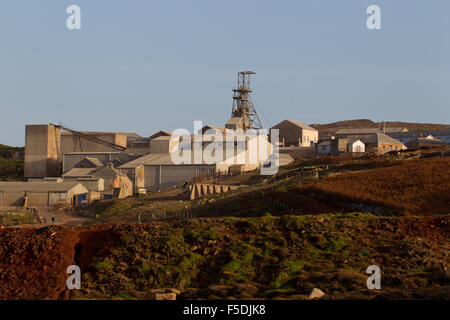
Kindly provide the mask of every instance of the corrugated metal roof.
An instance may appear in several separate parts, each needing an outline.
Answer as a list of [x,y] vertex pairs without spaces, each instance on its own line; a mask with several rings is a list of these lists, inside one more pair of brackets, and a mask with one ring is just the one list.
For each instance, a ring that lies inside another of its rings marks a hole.
[[288,121],[303,129],[305,129],[314,131],[318,131],[318,130],[300,121],[298,121],[286,119],[286,121]]
[[43,181],[41,182],[0,182],[0,191],[7,192],[43,192],[41,193],[50,192],[67,192],[81,183],[75,181],[53,182]]
[[85,177],[92,174],[93,172],[96,168],[74,168],[62,175],[63,178],[76,177]]
[[289,122],[300,128],[313,131],[318,131],[318,130],[304,123],[304,122],[292,120],[286,119],[281,122],[271,128],[275,128],[280,125],[284,122]]
[[393,133],[402,132],[402,130],[406,129],[403,127],[390,127],[380,130],[380,128],[374,128],[357,128],[339,129],[334,133],[337,134],[345,135],[358,134],[372,134],[382,131],[380,132]]
[[86,160],[88,160],[90,162],[94,165],[98,167],[99,167],[103,166],[103,163],[96,158],[90,157],[86,157],[81,161]]
[[[144,165],[148,166],[151,165],[179,165],[172,161],[171,154],[148,154],[123,165],[118,168],[124,169],[135,168]],[[204,160],[202,156],[202,163],[194,163],[194,149],[191,152],[191,164],[198,165],[202,164],[203,165],[209,165]],[[222,152],[224,162],[227,156],[226,152]],[[238,152],[235,148],[234,152],[235,156]],[[203,151],[200,152],[203,154]]]
[[381,133],[377,133],[373,135],[362,140],[365,144],[370,143],[384,143],[388,144],[399,145],[403,146],[405,145],[401,142],[385,134]]

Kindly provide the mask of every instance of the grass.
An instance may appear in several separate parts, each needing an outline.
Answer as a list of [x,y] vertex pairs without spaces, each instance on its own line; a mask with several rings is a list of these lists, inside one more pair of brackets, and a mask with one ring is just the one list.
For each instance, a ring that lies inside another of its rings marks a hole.
[[0,211],[0,224],[5,225],[18,225],[29,224],[33,224],[37,223],[35,218],[32,214],[28,213],[16,212],[7,212],[1,213]]
[[94,267],[97,271],[102,272],[109,271],[113,270],[114,266],[110,261],[109,259],[104,259],[106,260],[100,261],[94,264]]
[[94,213],[100,217],[108,217],[113,216],[124,211],[131,209],[131,205],[120,200],[107,200],[103,201],[96,202],[92,205],[92,209]]

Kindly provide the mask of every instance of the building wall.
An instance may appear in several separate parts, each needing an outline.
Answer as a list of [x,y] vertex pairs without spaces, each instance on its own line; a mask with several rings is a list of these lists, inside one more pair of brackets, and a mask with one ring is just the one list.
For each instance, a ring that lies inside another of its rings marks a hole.
[[322,145],[318,145],[317,148],[317,152],[320,154],[330,154],[331,150],[331,148],[330,144],[323,145],[322,143]]
[[350,149],[349,151],[353,153],[364,152],[365,152],[365,144],[363,142],[359,141],[355,141],[352,145],[351,143]]
[[[192,181],[197,176],[201,175],[216,174],[216,165],[165,165],[163,166],[144,166],[144,174],[145,188],[151,191],[164,190],[170,189],[187,181]],[[160,185],[160,178],[162,183]],[[160,177],[160,171],[161,172],[161,179]]]
[[77,164],[81,161],[86,157],[91,157],[97,159],[104,164],[111,161],[115,158],[120,158],[122,153],[117,151],[113,152],[91,153],[90,152],[82,153],[69,153],[63,155],[63,173],[67,172],[74,168],[76,164]]
[[378,146],[378,153],[380,154],[384,154],[391,151],[397,151],[402,150],[402,146],[398,145],[390,144],[379,143]]
[[381,155],[391,151],[397,151],[402,150],[402,146],[398,145],[378,143],[371,143],[367,144],[366,142],[366,146],[365,148],[366,152],[372,153],[376,153]]
[[36,193],[32,192],[34,193],[27,193],[27,206],[36,207],[44,207],[48,206],[49,200],[49,193],[44,193],[46,192],[40,193]]
[[0,191],[0,207],[7,206],[23,206],[24,202],[25,192],[14,192],[8,193]]
[[25,141],[24,174],[25,178],[39,178],[51,176],[59,176],[60,151],[60,129],[52,125],[26,125]]
[[[72,180],[76,180],[80,183],[87,189],[90,191],[88,192],[99,192],[104,191],[105,187],[105,184],[104,179],[100,178],[96,179],[89,179],[77,178],[79,179],[74,179]],[[66,179],[64,180],[68,180],[70,179]]]
[[150,143],[148,142],[144,143],[138,142],[134,142],[127,148],[127,152],[131,154],[140,155],[144,155],[149,153],[150,151]]
[[164,137],[159,139],[154,139],[150,141],[150,153],[153,154],[168,154],[178,146],[178,140],[176,139],[169,139]]
[[125,175],[121,176],[120,175],[115,177],[115,178],[112,182],[113,188],[120,188],[119,198],[125,198],[133,195],[133,184],[131,180],[126,176]]
[[335,156],[341,154],[339,153],[343,153],[347,152],[347,145],[349,140],[347,139],[331,139],[330,142],[331,142],[330,149],[330,154]]
[[79,195],[84,194],[88,194],[89,192],[90,191],[81,184],[78,184],[71,189],[67,191],[67,203],[75,205],[75,203],[72,203],[72,201],[73,197]]
[[[113,152],[118,150],[107,146],[88,140],[82,138],[80,139],[72,134],[73,133],[68,132],[64,132],[61,136],[61,152],[62,154],[74,152]],[[106,141],[127,148],[127,135],[123,133],[91,133],[87,132],[86,135]],[[80,141],[81,139],[81,147],[80,145]]]
[[307,147],[311,146],[311,142],[316,143],[318,140],[318,131],[306,129],[303,129],[292,123],[288,121],[284,121],[279,124],[271,128],[279,130],[279,140],[281,144],[284,142],[284,146],[291,146]]
[[61,192],[55,192],[53,193],[49,193],[48,196],[48,205],[51,206],[59,204],[66,204],[68,200],[67,197],[67,193]]
[[318,141],[318,131],[315,131],[306,129],[302,129],[303,138],[302,139],[300,147],[307,147],[311,146]]

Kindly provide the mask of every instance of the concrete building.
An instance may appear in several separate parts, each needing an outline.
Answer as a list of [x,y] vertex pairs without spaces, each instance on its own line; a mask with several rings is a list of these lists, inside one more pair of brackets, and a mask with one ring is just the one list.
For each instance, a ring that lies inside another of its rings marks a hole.
[[[186,181],[191,181],[198,176],[235,173],[257,169],[263,162],[267,160],[272,151],[271,145],[266,136],[257,135],[251,136],[240,144],[235,141],[230,143],[235,147],[232,154],[227,154],[225,148],[227,143],[215,141],[217,133],[210,135],[201,135],[202,141],[201,145],[197,145],[196,139],[201,137],[198,135],[182,136],[177,138],[173,137],[161,136],[152,140],[151,143],[157,140],[158,146],[153,149],[165,153],[151,153],[120,166],[119,168],[122,172],[127,174],[134,183],[136,193],[138,189],[145,189],[153,191],[168,189],[181,184]],[[184,151],[182,145],[186,146],[186,140],[190,148],[191,154],[188,163],[177,164],[173,162],[171,152],[179,152],[182,157]],[[217,152],[217,157],[215,163],[209,163],[202,156],[200,161],[196,161],[194,154],[198,151],[200,155],[204,155],[205,150],[210,150],[211,157],[216,157],[216,151],[221,150],[221,154]],[[265,154],[262,150],[266,150]]]
[[347,146],[347,150],[346,150],[348,153],[359,154],[365,153],[365,145],[361,140],[357,139],[356,140],[352,140],[348,141]]
[[317,153],[323,155],[329,155],[331,152],[331,140],[324,140],[326,141],[319,142],[317,145]]
[[279,130],[279,140],[280,146],[286,147],[290,146],[307,147],[313,147],[318,141],[318,137],[319,131],[308,125],[302,122],[287,119],[270,128]]
[[405,150],[406,146],[401,142],[385,134],[379,132],[367,138],[362,140],[366,146],[366,152],[380,154],[384,154],[391,151],[396,151]]
[[450,144],[450,129],[437,129],[433,130],[419,130],[408,132],[394,133],[390,133],[388,134],[389,136],[406,144],[408,142],[413,140],[417,140],[419,138],[427,137],[430,135],[434,137],[436,139],[438,139],[448,144]]
[[60,182],[42,181],[40,182],[0,182],[0,207],[11,206],[40,207],[46,207],[61,204],[73,206],[79,205],[85,201],[89,192],[82,184],[76,181],[70,182]]
[[333,138],[330,141],[330,154],[334,156],[339,156],[339,155],[347,153],[347,145],[350,140],[349,139],[345,139]]
[[59,176],[60,172],[60,129],[52,125],[26,125],[25,142],[24,173],[25,178],[37,178]]
[[176,138],[171,136],[160,136],[150,140],[150,154],[167,154],[171,152],[176,148],[177,148],[179,142],[179,138],[177,136]]
[[150,142],[153,139],[163,136],[171,136],[173,132],[165,130],[161,130],[151,135],[149,138]]
[[335,132],[334,135],[336,138],[340,138],[359,139],[367,138],[379,132],[384,133],[389,135],[394,134],[403,133],[407,133],[409,130],[405,127],[392,127],[380,128],[374,127],[372,128],[350,128],[340,129]]
[[[113,152],[117,151],[117,150],[109,146],[104,145],[87,139],[75,136],[72,132],[62,132],[61,135],[61,154],[71,153],[76,152]],[[143,138],[135,133],[119,132],[81,132],[85,135],[108,142],[126,148],[134,141],[141,138]]]
[[105,165],[101,164],[97,166],[93,165],[86,167],[87,162],[84,158],[70,170],[61,176],[65,180],[63,181],[74,180],[84,184],[90,191],[101,192],[105,198],[124,198],[133,195],[133,183],[127,175],[115,168],[113,163],[109,162]]
[[[62,160],[63,173],[65,173],[72,169],[76,166],[81,167],[79,165],[83,163],[89,168],[93,168],[97,167],[101,165],[105,165],[109,162],[113,163],[115,167],[117,167],[132,160],[137,158],[139,156],[131,155],[125,152],[74,152],[72,153],[67,153],[63,155]],[[95,159],[97,164],[93,164],[90,166],[88,166],[87,159]]]
[[448,145],[448,144],[441,140],[430,135],[424,138],[420,137],[411,138],[405,144],[408,149],[421,148],[426,148],[444,146]]
[[127,153],[140,156],[147,154],[150,152],[150,139],[148,138],[143,138],[141,137],[129,143],[127,149]]

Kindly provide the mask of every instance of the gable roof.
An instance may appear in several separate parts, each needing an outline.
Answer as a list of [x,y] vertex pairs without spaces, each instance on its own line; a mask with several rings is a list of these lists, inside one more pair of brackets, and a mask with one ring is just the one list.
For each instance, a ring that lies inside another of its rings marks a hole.
[[352,139],[348,140],[347,145],[352,144],[353,144],[358,141],[362,142],[364,144],[361,139],[353,138],[355,139]]
[[226,128],[222,127],[215,126],[211,125],[205,125],[202,129],[202,133],[205,133],[208,129],[212,129],[216,131],[223,132],[227,131],[226,130]]
[[384,143],[388,144],[399,145],[403,146],[405,145],[401,142],[387,135],[380,132],[377,133],[366,138],[361,140],[366,144],[369,143]]
[[93,171],[97,168],[74,168],[70,170],[62,175],[63,178],[72,178],[92,176]]
[[92,164],[93,168],[99,167],[103,166],[102,162],[96,158],[92,157],[85,157],[84,159],[77,163],[74,167],[74,168],[78,168],[79,165],[84,162],[88,162],[88,163]]
[[378,132],[395,133],[406,132],[403,130],[407,130],[407,128],[403,127],[388,127],[384,129],[381,130],[381,129],[377,127],[374,127],[370,128],[348,128],[338,129],[334,134],[341,135],[364,134],[374,134]]
[[[44,181],[39,182],[0,182],[0,190],[4,192],[43,192],[41,193],[50,192],[66,192],[81,184],[75,181],[54,182]],[[87,188],[85,192],[88,192]]]
[[172,134],[172,132],[171,131],[161,130],[153,134],[149,137],[149,140],[151,140],[158,137],[163,136],[171,136]]
[[300,128],[303,129],[314,131],[318,131],[318,130],[308,125],[303,122],[294,120],[292,120],[286,119],[281,122],[271,128],[275,128],[282,124],[282,123],[287,122],[291,123]]

